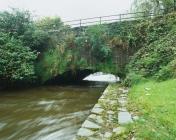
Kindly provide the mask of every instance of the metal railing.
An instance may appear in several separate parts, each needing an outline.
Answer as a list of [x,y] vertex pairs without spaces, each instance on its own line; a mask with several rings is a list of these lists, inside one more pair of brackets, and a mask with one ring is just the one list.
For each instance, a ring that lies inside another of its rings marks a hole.
[[[151,18],[155,16],[160,16],[164,14],[166,14],[165,11],[167,9],[160,9],[158,14],[157,15],[153,13],[142,12],[128,13],[124,14],[112,15],[96,17],[86,18],[74,20],[67,21],[63,22],[66,24],[64,25],[69,25],[74,28],[75,27],[80,27],[93,25],[100,24],[106,24],[116,22],[129,21],[142,19],[147,18]],[[171,8],[173,9],[174,10],[176,9],[175,6]]]
[[[144,18],[149,18],[149,17],[151,18],[155,15],[152,13],[145,15],[145,12],[135,12],[137,13],[132,13],[122,14],[114,15],[104,16],[98,17],[88,18],[76,20],[67,21],[63,22],[67,25],[70,25],[72,27],[77,27],[88,26],[98,24],[106,24],[116,22],[129,21],[134,20],[138,20]],[[158,15],[159,17],[159,14]]]

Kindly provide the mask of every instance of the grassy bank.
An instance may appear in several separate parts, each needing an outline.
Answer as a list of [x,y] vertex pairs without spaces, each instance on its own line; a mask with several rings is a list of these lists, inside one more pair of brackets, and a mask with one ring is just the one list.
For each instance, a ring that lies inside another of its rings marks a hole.
[[131,88],[129,98],[129,102],[128,106],[129,110],[133,112],[140,117],[139,118],[134,124],[133,123],[130,127],[131,130],[135,131],[135,136],[137,139],[150,140],[175,140],[176,136],[176,102],[175,104],[176,98],[176,89],[175,82],[176,84],[176,79],[172,80],[170,80],[163,82],[158,83],[158,82],[151,81],[139,84],[136,85]]

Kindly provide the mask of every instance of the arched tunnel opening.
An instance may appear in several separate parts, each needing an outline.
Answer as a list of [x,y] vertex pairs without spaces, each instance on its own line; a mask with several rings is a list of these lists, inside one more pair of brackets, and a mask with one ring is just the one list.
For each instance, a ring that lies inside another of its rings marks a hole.
[[74,71],[74,72],[70,70],[65,72],[62,74],[58,75],[55,77],[45,82],[45,85],[83,85],[92,83],[93,84],[98,83],[96,82],[103,83],[107,83],[118,82],[120,80],[119,77],[116,76],[112,74],[108,74],[101,72],[96,71],[94,70],[88,69],[78,70],[80,69]]
[[55,77],[45,82],[45,85],[79,85],[87,83],[89,81],[84,81],[83,79],[87,76],[95,72],[97,71],[95,71],[90,69],[78,70],[80,69],[72,71],[71,70],[67,71],[62,74],[58,75]]

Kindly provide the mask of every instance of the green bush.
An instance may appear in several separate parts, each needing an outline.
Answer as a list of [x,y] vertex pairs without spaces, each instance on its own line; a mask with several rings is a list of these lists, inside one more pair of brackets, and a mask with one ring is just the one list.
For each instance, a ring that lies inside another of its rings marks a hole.
[[88,42],[86,43],[90,44],[91,49],[92,57],[96,58],[97,62],[104,62],[109,58],[111,57],[111,50],[108,43],[108,39],[107,28],[105,26],[101,25],[95,25],[97,26],[92,26],[87,28],[85,32],[86,37],[87,35],[88,40],[87,40]]
[[159,80],[160,81],[169,79],[174,78],[176,78],[176,59],[174,59],[174,60],[170,62],[167,66],[162,67],[162,69],[155,75],[158,81]]
[[125,79],[126,80],[123,80],[122,84],[125,86],[130,87],[136,84],[147,81],[148,80],[141,75],[134,73],[128,73],[128,74]]
[[49,47],[49,40],[50,42],[49,34],[46,32],[42,30],[36,29],[28,29],[20,38],[23,42],[24,46],[28,46],[29,47],[33,50],[40,51],[38,52],[43,52],[47,50]]
[[2,34],[1,32],[0,37],[0,81],[7,81],[12,83],[16,81],[26,81],[30,82],[34,80],[36,78],[34,66],[34,61],[36,60],[37,56],[35,52],[32,52],[30,48],[28,47],[24,47],[22,42],[21,41],[9,36],[8,34]]
[[101,25],[94,25],[96,26],[91,26],[82,31],[81,32],[75,39],[75,46],[80,49],[79,50],[80,53],[87,55],[88,56],[83,56],[87,61],[89,66],[88,67],[94,70],[102,71],[104,72],[115,73],[117,72],[116,67],[113,63],[112,58],[112,49],[109,42],[110,38],[109,33],[108,35],[109,30],[108,30],[107,26]]
[[169,34],[164,37],[159,39],[147,46],[140,49],[132,58],[128,66],[128,70],[131,71],[137,72],[145,77],[149,77],[153,76],[159,72],[162,68],[163,67],[167,65],[175,58],[176,52],[176,39],[175,41],[176,35],[176,30],[174,29],[168,33]]

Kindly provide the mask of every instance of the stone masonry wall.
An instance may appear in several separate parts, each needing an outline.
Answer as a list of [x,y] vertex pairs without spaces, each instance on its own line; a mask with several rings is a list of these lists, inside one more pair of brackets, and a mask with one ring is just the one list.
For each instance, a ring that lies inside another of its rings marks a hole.
[[125,129],[124,124],[125,124],[133,122],[133,118],[131,114],[127,111],[126,107],[127,101],[128,90],[123,88],[120,88],[118,84],[110,84],[103,93],[98,102],[93,108],[91,111],[91,113],[86,120],[82,125],[82,126],[79,130],[76,137],[75,136],[74,140],[108,140],[115,136],[119,135],[125,132]]

